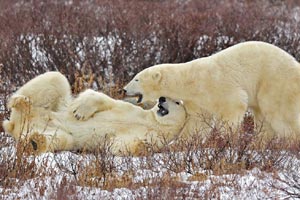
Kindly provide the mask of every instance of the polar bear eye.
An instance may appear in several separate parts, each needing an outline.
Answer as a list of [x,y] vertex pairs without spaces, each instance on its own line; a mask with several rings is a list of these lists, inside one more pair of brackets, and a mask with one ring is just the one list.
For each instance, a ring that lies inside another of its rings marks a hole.
[[134,80],[137,82],[140,80],[136,79]]
[[178,105],[180,105],[180,102],[174,102]]

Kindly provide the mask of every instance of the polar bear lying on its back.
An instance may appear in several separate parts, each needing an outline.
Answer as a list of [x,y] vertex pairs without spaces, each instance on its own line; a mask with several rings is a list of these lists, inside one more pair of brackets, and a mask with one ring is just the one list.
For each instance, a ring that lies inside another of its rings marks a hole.
[[234,126],[239,126],[248,107],[253,111],[256,121],[263,121],[269,133],[276,133],[277,136],[290,136],[294,133],[299,139],[300,129],[300,65],[290,54],[275,46],[262,42],[256,42],[254,41],[241,43],[210,56],[194,60],[190,62],[178,64],[163,64],[154,66],[146,69],[137,74],[124,88],[128,95],[139,95],[139,101],[153,100],[161,96],[165,96],[183,100],[186,109],[189,117],[194,119],[203,112],[211,114],[228,122]]
[[[8,120],[3,123],[5,130],[16,138],[26,139],[32,146],[33,151],[37,153],[48,151],[85,149],[92,150],[98,148],[104,138],[110,138],[113,140],[112,149],[115,154],[128,151],[133,154],[139,154],[140,150],[144,143],[151,142],[155,143],[159,147],[162,145],[161,140],[171,141],[179,134],[184,123],[186,115],[185,110],[181,102],[176,101],[163,97],[159,98],[157,105],[150,110],[144,110],[139,107],[126,102],[112,99],[104,94],[89,90],[82,93],[77,98],[72,99],[70,92],[70,86],[64,76],[57,72],[50,72],[39,76],[26,84],[14,95],[10,99],[11,116],[9,122]],[[45,91],[49,91],[51,95],[49,97]],[[38,98],[35,94],[44,94]],[[47,87],[50,83],[51,87]],[[52,94],[60,94],[55,96]]]

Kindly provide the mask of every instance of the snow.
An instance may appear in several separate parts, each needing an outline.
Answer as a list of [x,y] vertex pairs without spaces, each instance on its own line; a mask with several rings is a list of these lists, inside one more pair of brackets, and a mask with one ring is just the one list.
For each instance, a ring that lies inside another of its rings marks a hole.
[[[300,157],[282,150],[282,161],[280,170],[270,172],[258,168],[238,171],[234,174],[223,174],[217,175],[208,169],[198,168],[189,173],[187,169],[177,172],[172,171],[163,153],[153,155],[151,158],[143,157],[116,157],[108,156],[104,164],[110,165],[110,161],[115,169],[105,171],[109,175],[114,174],[112,181],[124,181],[115,188],[106,188],[100,184],[105,180],[100,176],[95,174],[94,178],[100,185],[94,187],[79,181],[78,174],[88,172],[97,161],[97,157],[92,154],[82,154],[70,152],[47,153],[37,156],[29,156],[21,155],[24,166],[32,164],[35,175],[31,178],[15,177],[11,174],[4,178],[0,176],[0,199],[55,199],[65,197],[72,199],[145,199],[153,197],[165,199],[171,195],[175,199],[258,199],[295,199],[300,197],[292,194],[300,194]],[[83,69],[88,52],[83,48],[89,45],[93,46],[92,52],[97,52],[100,58],[106,58],[108,66],[102,68],[106,78],[112,80],[112,53],[117,46],[121,46],[122,41],[118,35],[112,33],[105,37],[86,37],[76,44],[75,51],[78,57],[75,65],[76,69]],[[11,163],[15,162],[17,157],[16,145],[12,138],[0,132],[0,173],[4,173],[3,169],[13,171]],[[20,40],[29,41],[29,45],[33,66],[45,65],[48,61],[52,62],[50,57],[43,48],[42,35],[20,35]],[[163,46],[158,49],[153,47],[159,42],[158,34],[154,32],[149,39],[142,40],[141,44],[148,46],[154,44],[144,56],[145,61],[151,59],[151,54],[155,52],[155,63],[161,63]],[[285,34],[288,40],[298,38],[291,25],[280,20],[276,26],[279,35],[274,35],[274,42],[277,43]],[[198,39],[193,52],[194,57],[200,57],[201,50],[208,48],[206,44],[213,38],[207,35],[201,35]],[[221,35],[216,38],[217,50],[225,43],[233,43],[234,37]],[[133,75],[133,70],[136,66],[132,65],[131,61],[138,52],[134,42],[132,55],[126,57],[127,67],[131,69],[128,75]],[[294,7],[291,12],[290,18],[293,23],[300,23],[300,7]],[[183,162],[183,152],[176,152],[173,157]],[[197,165],[202,159],[193,154],[192,158]],[[0,111],[4,110],[4,100],[0,99]],[[24,2],[15,4],[15,8],[26,6]],[[128,184],[121,178],[127,175],[130,180]],[[64,5],[72,5],[74,0],[67,0]],[[54,44],[61,42],[53,36]],[[258,152],[254,157],[260,159]],[[195,174],[205,175],[197,178]],[[207,159],[213,159],[213,153]],[[94,82],[93,88],[98,89]],[[96,65],[102,65],[97,60]],[[66,35],[64,39],[71,39]],[[176,180],[176,187],[172,184]],[[254,35],[260,34],[258,30]],[[13,87],[12,83],[6,82],[11,86]],[[230,150],[224,154],[230,154]]]
[[[107,157],[108,161],[103,161],[108,165],[112,164],[113,169],[101,173],[114,174],[112,181],[124,181],[113,188],[103,186],[104,181],[102,176],[95,175],[94,179],[99,185],[93,186],[79,181],[78,174],[89,170],[98,161],[94,154],[81,154],[70,152],[47,153],[37,156],[29,156],[24,158],[24,165],[33,164],[35,172],[34,178],[26,178],[9,176],[2,179],[0,176],[0,199],[55,199],[59,196],[64,195],[69,198],[88,199],[146,199],[153,197],[167,197],[171,196],[178,199],[184,198],[189,199],[265,199],[294,199],[299,198],[300,190],[300,158],[285,151],[281,152],[283,158],[280,171],[272,172],[264,171],[258,168],[238,171],[234,174],[225,174],[215,175],[211,170],[200,168],[189,170],[187,166],[179,172],[170,170],[171,164],[166,161],[164,153],[154,154],[151,158],[143,157]],[[101,57],[108,60],[107,65],[104,69],[105,77],[112,77],[112,57],[111,52],[123,41],[116,35],[111,34],[106,37],[85,37],[82,42],[77,44],[75,52],[79,59],[75,65],[77,69],[82,69],[88,53],[83,49],[89,43],[93,44],[93,52],[98,52]],[[4,133],[0,133],[0,170],[10,170],[8,162],[15,162],[17,154],[14,141]],[[19,39],[30,40],[29,47],[31,51],[33,66],[42,65],[51,59],[42,48],[41,40],[39,35],[21,35]],[[207,35],[203,35],[198,38],[194,51],[196,56],[201,52],[211,38]],[[277,25],[278,33],[292,37],[292,27],[282,22]],[[219,36],[215,39],[218,47],[225,43],[232,43],[234,38],[229,36]],[[155,62],[160,63],[162,49],[151,48],[150,52],[144,56],[145,60],[150,59],[150,53],[156,51]],[[144,40],[141,44],[148,45],[159,42],[159,38],[153,32],[151,40]],[[181,163],[185,162],[183,152],[177,152],[171,155]],[[293,10],[293,17],[294,21],[300,22],[299,6]],[[197,153],[190,155],[196,165],[202,160]],[[224,155],[233,153],[232,158],[236,159],[237,155],[229,148]],[[127,176],[130,180],[128,185],[122,178]],[[0,109],[4,110],[4,104],[3,99],[0,103]],[[207,158],[212,161],[214,154],[210,154]],[[261,159],[258,152],[253,158]],[[195,174],[200,174],[204,177],[196,177]],[[134,58],[128,57],[127,63]],[[201,151],[212,151],[210,148]],[[54,37],[54,43],[59,42]],[[135,65],[127,67],[134,69]],[[73,0],[65,3],[72,4]],[[96,83],[93,88],[98,89]],[[4,184],[9,181],[9,185]]]
[[[300,191],[290,185],[290,175],[299,177],[300,163],[300,159],[292,155],[285,161],[287,166],[277,173],[264,171],[260,169],[256,168],[249,170],[243,170],[234,174],[224,174],[218,175],[214,174],[208,170],[200,168],[192,174],[185,171],[175,173],[166,168],[163,158],[163,153],[153,155],[153,159],[160,159],[160,162],[155,162],[150,167],[147,165],[150,159],[145,157],[111,157],[115,167],[113,173],[117,175],[110,181],[120,181],[119,187],[108,188],[97,186],[92,187],[79,182],[78,177],[71,173],[75,170],[79,173],[80,169],[86,171],[95,161],[96,156],[92,154],[82,154],[71,152],[60,152],[56,153],[45,153],[39,156],[27,156],[25,160],[29,163],[34,163],[37,176],[28,179],[6,178],[15,184],[9,186],[5,186],[0,181],[0,199],[54,199],[63,197],[84,199],[143,199],[159,197],[170,197],[177,199],[184,197],[188,199],[200,198],[221,199],[282,199],[286,198],[295,199],[282,190],[283,187],[288,191],[295,194],[300,193]],[[13,160],[16,155],[16,150],[13,144],[0,148],[0,167],[9,160]],[[123,179],[117,179],[122,177],[129,173],[128,179],[132,179],[131,185],[126,185],[126,181],[122,183]],[[202,179],[192,178],[196,173],[201,174],[205,174],[206,178]],[[6,143],[14,143],[11,138],[1,133],[2,139],[6,137]],[[173,187],[174,180],[176,180],[177,187]],[[297,181],[299,186],[299,178],[295,180]]]

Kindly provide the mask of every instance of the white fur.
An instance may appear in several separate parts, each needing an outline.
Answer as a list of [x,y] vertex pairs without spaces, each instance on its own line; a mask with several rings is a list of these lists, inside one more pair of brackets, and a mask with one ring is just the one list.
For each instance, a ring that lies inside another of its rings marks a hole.
[[153,100],[161,96],[165,96],[174,99],[179,99],[183,100],[190,118],[195,119],[197,115],[214,115],[215,118],[222,119],[237,127],[241,122],[245,113],[248,108],[252,110],[255,116],[256,121],[263,121],[270,132],[274,132],[279,136],[284,136],[294,134],[299,136],[300,130],[299,111],[300,113],[300,65],[293,57],[281,49],[268,43],[252,41],[238,44],[215,54],[211,56],[198,59],[186,63],[174,64],[163,64],[150,67],[140,72],[126,85],[125,89],[128,95],[143,94],[143,101]]
[[[4,120],[3,125],[5,132],[10,133],[17,141],[22,137],[21,133],[26,131],[30,129],[27,122],[34,117],[31,113],[36,111],[40,114],[44,112],[48,113],[50,111],[58,111],[60,106],[65,106],[68,101],[70,101],[71,95],[71,91],[70,86],[67,80],[63,75],[58,72],[47,72],[41,75],[40,75],[26,83],[26,85],[15,92],[10,98],[8,102],[8,107],[11,111],[10,120]],[[40,121],[47,120],[48,120],[43,118],[48,116],[41,115],[42,120]]]
[[[158,147],[162,145],[162,138],[168,142],[175,138],[180,132],[185,121],[186,113],[183,105],[168,98],[165,104],[169,111],[169,115],[161,116],[157,113],[159,107],[155,106],[150,110],[144,110],[139,107],[123,101],[113,99],[104,94],[89,90],[82,93],[77,98],[73,99],[70,93],[70,87],[64,76],[57,72],[52,72],[41,75],[30,81],[17,91],[10,99],[12,110],[10,120],[6,120],[3,124],[6,132],[12,135],[17,139],[20,138],[32,144],[32,150],[37,153],[48,151],[85,149],[92,150],[96,149],[104,142],[105,138],[109,141],[113,141],[112,147],[112,151],[116,154],[127,151],[133,154],[139,154],[141,149],[145,143],[150,142],[157,143]],[[61,94],[56,96],[56,101],[53,94]],[[35,95],[33,94],[44,94],[42,95]]]

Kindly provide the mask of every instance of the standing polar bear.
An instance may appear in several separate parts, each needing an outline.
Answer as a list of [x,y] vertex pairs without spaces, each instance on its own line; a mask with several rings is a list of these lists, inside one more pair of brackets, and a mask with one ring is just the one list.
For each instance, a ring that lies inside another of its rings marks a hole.
[[61,74],[57,72],[49,72],[35,78],[27,83],[16,92],[9,100],[9,106],[11,110],[10,120],[3,121],[3,126],[6,132],[18,139],[22,139],[31,144],[31,150],[37,153],[60,150],[75,150],[80,149],[93,150],[98,148],[105,140],[109,139],[112,143],[112,152],[116,154],[129,153],[136,155],[140,154],[146,142],[147,143],[154,143],[158,149],[164,144],[173,140],[180,132],[185,122],[186,112],[181,102],[169,99],[170,98],[160,97],[158,103],[150,110],[144,110],[139,107],[123,101],[113,99],[102,93],[99,93],[92,90],[87,90],[74,99],[71,95],[70,85],[65,77]]
[[179,99],[183,101],[189,117],[195,119],[197,115],[202,112],[212,114],[217,118],[221,118],[234,126],[238,126],[242,121],[247,108],[252,110],[256,121],[263,121],[270,133],[282,137],[293,134],[299,136],[300,130],[300,65],[291,55],[279,48],[268,43],[253,41],[238,44],[226,49],[211,56],[198,59],[186,63],[174,64],[164,64],[153,66],[142,71],[135,76],[124,88],[128,96],[135,95],[139,95],[139,102],[153,100],[162,95],[172,98]]

